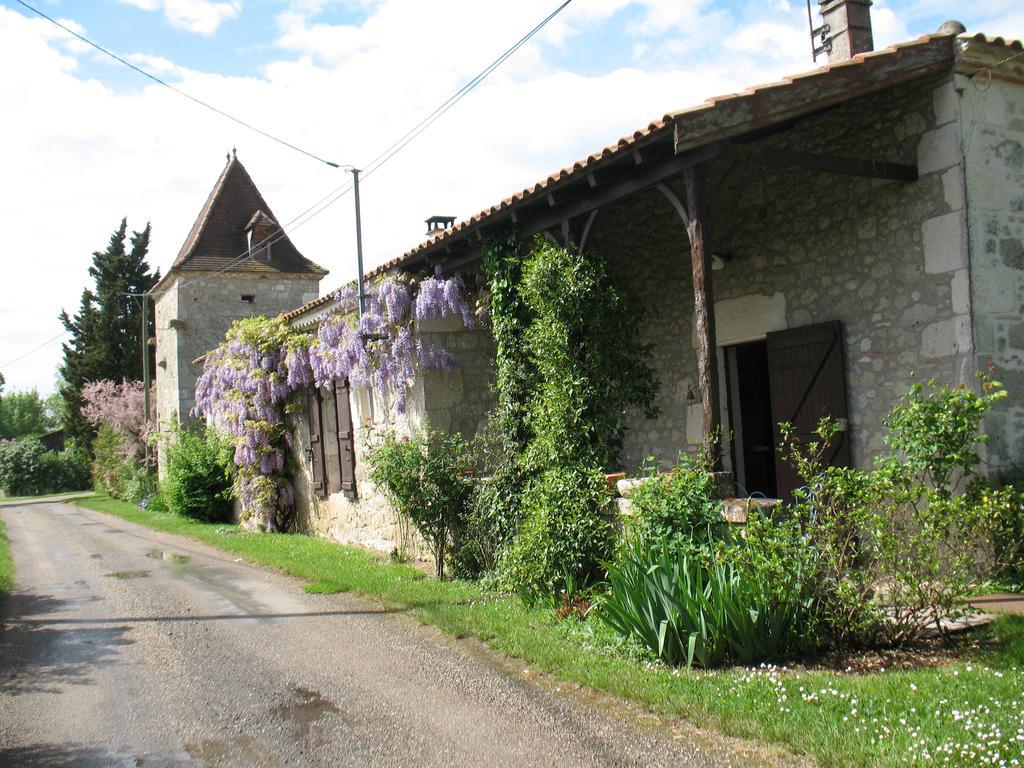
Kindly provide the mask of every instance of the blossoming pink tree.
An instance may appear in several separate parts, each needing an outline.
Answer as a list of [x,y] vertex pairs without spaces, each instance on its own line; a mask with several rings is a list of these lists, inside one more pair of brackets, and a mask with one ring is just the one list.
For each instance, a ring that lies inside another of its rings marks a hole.
[[144,461],[147,457],[146,446],[153,427],[152,421],[144,413],[144,395],[142,382],[124,380],[119,384],[107,379],[86,383],[81,394],[83,401],[82,414],[90,424],[96,427],[106,425],[118,432],[122,438],[122,446],[126,457]]

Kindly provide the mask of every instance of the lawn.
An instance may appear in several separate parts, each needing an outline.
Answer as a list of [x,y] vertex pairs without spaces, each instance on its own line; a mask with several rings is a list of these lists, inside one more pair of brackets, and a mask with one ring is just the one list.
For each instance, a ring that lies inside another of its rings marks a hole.
[[797,753],[813,755],[824,766],[983,765],[1024,766],[1024,619],[1006,617],[986,630],[984,650],[965,651],[958,661],[906,671],[882,671],[866,674],[762,666],[710,672],[672,670],[627,653],[613,635],[596,621],[557,620],[550,610],[528,609],[519,600],[500,598],[471,582],[436,582],[412,567],[382,562],[365,552],[307,536],[249,533],[232,526],[199,523],[104,498],[90,498],[75,503],[159,530],[185,535],[250,560],[308,580],[307,592],[352,592],[390,608],[401,609],[455,637],[476,637],[496,650],[524,661],[529,667],[567,681],[632,700],[664,717],[681,717],[699,725],[711,725],[728,734],[784,744]]

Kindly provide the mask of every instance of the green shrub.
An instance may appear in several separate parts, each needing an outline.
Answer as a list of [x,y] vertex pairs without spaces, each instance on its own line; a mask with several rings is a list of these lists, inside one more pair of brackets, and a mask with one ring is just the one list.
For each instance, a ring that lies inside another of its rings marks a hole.
[[795,603],[804,608],[799,626],[787,645],[791,651],[813,651],[820,645],[818,626],[818,607],[814,579],[818,571],[818,553],[803,530],[800,521],[788,515],[782,507],[773,514],[754,509],[750,510],[745,524],[729,531],[715,557],[721,562],[731,563],[740,577],[753,593],[758,604],[770,607]]
[[58,452],[48,452],[42,456],[48,492],[85,490],[89,488],[91,483],[91,470],[87,453],[70,444],[65,450]]
[[665,474],[649,466],[644,473],[646,480],[635,489],[631,497],[633,513],[624,520],[623,542],[627,546],[634,543],[651,548],[667,547],[670,553],[708,551],[722,538],[727,527],[721,517],[721,504],[715,479],[712,473],[712,451],[706,450],[694,456],[682,455],[678,465]]
[[[801,645],[811,613],[811,600],[801,597],[802,588],[786,599],[766,602],[759,585],[749,579],[734,564],[717,561],[708,565],[684,551],[673,553],[665,546],[651,550],[635,543],[608,571],[610,589],[601,605],[600,617],[615,631],[644,645],[669,664],[710,667],[732,662],[747,664],[784,658]],[[796,574],[799,580],[810,578],[812,573]]]
[[153,497],[157,492],[157,481],[155,475],[145,467],[137,465],[127,478],[124,484],[124,500],[134,504],[139,504]]
[[605,516],[604,469],[617,462],[629,409],[638,408],[653,418],[657,384],[649,364],[650,348],[637,340],[644,315],[642,306],[618,285],[608,264],[596,254],[558,248],[538,237],[521,271],[517,310],[527,323],[520,333],[526,346],[530,385],[527,392],[513,390],[507,381],[501,392],[515,391],[523,399],[517,412],[525,413],[525,438],[520,471],[520,524],[516,537],[500,557],[501,580],[505,587],[525,595],[546,589],[555,591],[569,579],[583,587],[600,573],[600,563],[607,559],[611,545],[611,527]]
[[36,439],[24,439],[16,441],[0,441],[0,490],[11,496],[35,495],[68,490],[80,490],[89,487],[90,473],[88,459],[84,453],[71,445],[62,452],[47,451],[44,445]]
[[38,439],[0,440],[0,487],[6,495],[15,496],[37,495],[46,491],[49,483],[45,457],[48,451]]
[[964,597],[992,571],[991,542],[1000,515],[1011,502],[1009,490],[993,491],[977,471],[980,460],[977,447],[987,439],[979,430],[992,403],[1006,395],[1000,384],[983,377],[981,393],[964,386],[916,385],[893,407],[886,422],[889,432],[885,440],[894,453],[878,458],[872,471],[827,466],[827,455],[840,426],[826,418],[819,425],[816,438],[806,445],[797,444],[788,425],[783,425],[785,451],[806,486],[796,492],[791,512],[800,522],[819,559],[815,584],[826,633],[834,644],[843,646],[901,642],[917,638],[922,632],[963,611]]
[[519,453],[511,442],[509,431],[502,424],[500,411],[489,415],[485,426],[469,445],[469,458],[478,481],[464,524],[457,531],[457,541],[452,545],[451,572],[458,578],[470,579],[494,576],[500,555],[518,529],[521,517],[520,498],[523,485],[523,473]]
[[474,490],[473,480],[468,476],[469,466],[466,443],[459,434],[450,435],[427,429],[423,435],[411,439],[388,433],[378,447],[369,456],[371,479],[392,503],[398,513],[410,519],[427,543],[435,559],[437,578],[444,579],[446,559],[452,555],[451,548],[463,541],[460,533],[468,516]]
[[232,518],[233,509],[232,505],[231,446],[211,429],[177,429],[167,444],[167,457],[166,478],[159,493],[168,510],[175,514],[207,522],[229,522]]
[[1024,585],[1024,494],[1020,489],[1024,489],[1024,465],[1016,465],[1003,472],[1000,487],[996,492],[999,497],[995,503],[1002,505],[997,508],[994,518],[993,542],[995,551],[997,577]]
[[514,540],[501,556],[500,567],[504,587],[522,596],[532,603],[541,591],[555,596],[564,589],[569,581],[585,586],[600,576],[602,564],[611,554],[614,527],[604,513],[608,500],[603,472],[569,467],[552,467],[531,480],[522,498],[524,517]]
[[125,454],[122,434],[108,425],[101,425],[93,442],[93,462],[92,466],[93,480],[96,490],[107,494],[115,498],[124,499],[126,486],[136,472],[137,462]]

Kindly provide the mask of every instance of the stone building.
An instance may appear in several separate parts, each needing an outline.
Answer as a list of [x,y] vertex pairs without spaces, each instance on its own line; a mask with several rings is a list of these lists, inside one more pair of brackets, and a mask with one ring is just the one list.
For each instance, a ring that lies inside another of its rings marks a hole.
[[[841,420],[844,428],[834,447],[834,462],[867,468],[883,445],[883,417],[912,381],[933,377],[945,383],[975,383],[975,373],[992,365],[1010,393],[988,421],[988,461],[995,470],[1020,461],[1024,447],[1024,46],[1019,42],[967,34],[959,23],[948,22],[937,33],[873,52],[867,3],[860,0],[822,0],[821,10],[832,31],[827,66],[670,114],[429,239],[381,268],[424,275],[439,267],[448,274],[477,268],[481,241],[514,225],[524,239],[538,235],[607,257],[651,313],[644,332],[661,386],[659,419],[631,415],[621,469],[636,470],[650,455],[667,463],[696,446],[718,424],[731,436],[724,460],[743,492],[785,497],[796,481],[778,455],[778,421],[790,421],[804,434],[825,414]],[[303,524],[335,538],[388,549],[398,534],[394,517],[360,475],[360,458],[380,424],[356,395],[353,424],[367,439],[354,453],[357,488],[346,498],[328,483],[313,492],[306,463],[298,487]],[[444,342],[456,351],[462,375],[427,374],[417,385],[416,405],[397,428],[414,429],[424,420],[470,434],[489,405],[493,346],[485,331],[453,332]],[[320,299],[290,314],[294,322],[312,322],[330,303]]]
[[162,430],[175,418],[187,424],[195,404],[195,385],[202,366],[194,362],[222,342],[233,321],[255,315],[274,316],[318,297],[320,281],[328,272],[302,255],[290,241],[237,156],[233,151],[170,269],[150,293],[155,305],[156,335],[156,414]]

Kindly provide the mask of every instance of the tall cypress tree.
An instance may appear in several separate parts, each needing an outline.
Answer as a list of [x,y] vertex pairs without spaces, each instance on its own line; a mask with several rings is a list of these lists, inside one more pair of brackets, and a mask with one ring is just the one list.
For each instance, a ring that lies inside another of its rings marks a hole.
[[[72,337],[64,345],[64,360],[60,370],[62,382],[60,392],[65,404],[66,421],[65,428],[70,436],[89,438],[92,431],[81,415],[81,389],[86,382],[102,379],[123,380],[141,380],[142,374],[141,343],[141,298],[129,294],[140,294],[150,290],[159,281],[159,271],[151,272],[146,260],[151,231],[149,222],[141,232],[133,232],[130,239],[130,248],[126,248],[127,222],[125,218],[111,236],[106,250],[94,252],[89,272],[95,287],[83,291],[78,312],[72,318],[63,310],[59,318]],[[154,313],[150,307],[147,338],[155,333]]]

